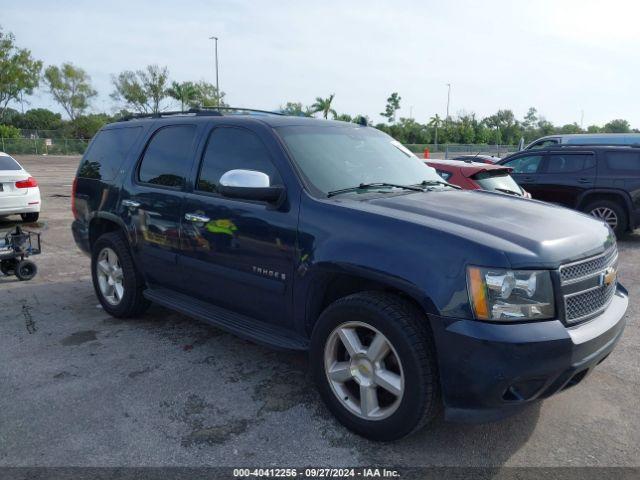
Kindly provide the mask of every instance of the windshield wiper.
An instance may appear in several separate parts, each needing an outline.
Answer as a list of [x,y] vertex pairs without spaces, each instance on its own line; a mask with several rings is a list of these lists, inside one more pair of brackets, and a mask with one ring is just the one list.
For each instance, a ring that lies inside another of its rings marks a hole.
[[434,186],[441,185],[457,189],[461,189],[461,187],[452,184],[445,181],[433,180],[428,180],[423,181],[419,184],[418,185],[426,187],[430,186]]
[[416,186],[401,185],[383,182],[377,182],[375,183],[362,183],[357,186],[345,188],[328,192],[326,197],[331,197],[339,194],[352,192],[371,188],[382,187],[398,188],[403,189],[415,191],[423,191],[423,189]]
[[493,190],[504,193],[518,196],[522,196],[522,194],[512,190],[504,188],[497,188],[497,187]]

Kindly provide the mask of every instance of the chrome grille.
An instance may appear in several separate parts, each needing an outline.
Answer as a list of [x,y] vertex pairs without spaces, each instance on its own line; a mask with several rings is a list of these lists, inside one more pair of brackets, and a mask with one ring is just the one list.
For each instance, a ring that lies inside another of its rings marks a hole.
[[561,280],[563,284],[568,283],[599,274],[609,266],[615,263],[618,255],[616,246],[615,245],[599,256],[561,266],[560,271]]
[[614,295],[616,290],[616,283],[606,286],[600,286],[583,292],[565,296],[565,313],[567,322],[572,323],[594,316],[606,309]]
[[610,266],[617,270],[618,251],[615,245],[600,255],[561,266],[559,270],[563,295],[566,323],[572,324],[592,318],[605,310],[613,298],[617,287],[617,281],[608,285],[604,284],[605,275]]

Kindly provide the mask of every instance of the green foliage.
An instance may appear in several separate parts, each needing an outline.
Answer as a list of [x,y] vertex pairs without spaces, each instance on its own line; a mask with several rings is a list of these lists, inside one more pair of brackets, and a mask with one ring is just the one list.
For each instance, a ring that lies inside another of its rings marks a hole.
[[397,92],[393,92],[387,99],[387,103],[384,112],[380,113],[381,116],[386,117],[389,123],[395,122],[396,111],[400,109],[400,102],[401,98]]
[[324,99],[321,97],[316,97],[316,101],[311,106],[313,113],[322,112],[323,118],[327,119],[330,112],[335,119],[337,115],[336,111],[332,108],[332,103],[336,94],[331,94],[328,98]]
[[8,138],[6,139],[15,138],[20,138],[20,130],[17,128],[13,126],[9,125],[0,124],[0,138]]
[[199,81],[193,85],[194,89],[194,95],[188,105],[193,108],[214,107],[218,106],[223,107],[229,106],[224,101],[225,93],[220,91],[219,95],[215,85],[214,85],[205,81]]
[[1,120],[10,101],[19,101],[22,95],[31,95],[39,83],[42,66],[42,62],[34,59],[28,49],[22,49],[17,47],[15,43],[15,38],[12,33],[4,33],[0,26],[0,118]]
[[11,116],[10,123],[16,127],[21,129],[32,130],[57,130],[62,128],[63,124],[61,115],[44,108],[29,109],[23,114],[17,113]]
[[629,133],[631,130],[629,122],[625,120],[621,119],[616,119],[609,122],[604,125],[603,132],[608,133]]
[[72,121],[79,115],[81,115],[88,109],[90,100],[98,94],[91,86],[90,78],[84,70],[69,63],[63,63],[61,67],[53,66],[47,67],[44,74],[44,79],[50,93],[56,101],[65,110]]
[[195,99],[197,91],[194,83],[190,81],[184,82],[179,82],[173,81],[171,87],[167,89],[168,96],[180,102],[181,106],[181,111],[185,111],[185,107],[187,106]]
[[139,113],[160,113],[160,103],[168,96],[167,91],[167,86],[169,73],[167,67],[160,67],[157,65],[148,65],[145,70],[129,71],[125,71],[111,78],[115,89],[111,96],[115,101],[124,102],[127,107]]
[[106,114],[102,113],[98,114],[92,114],[79,116],[65,125],[64,130],[66,138],[72,138],[91,139],[97,132],[101,128],[106,124],[113,121],[113,118]]
[[297,116],[302,116],[309,117],[313,115],[313,109],[310,107],[303,107],[302,102],[287,102],[284,106],[280,106],[280,112],[286,115]]

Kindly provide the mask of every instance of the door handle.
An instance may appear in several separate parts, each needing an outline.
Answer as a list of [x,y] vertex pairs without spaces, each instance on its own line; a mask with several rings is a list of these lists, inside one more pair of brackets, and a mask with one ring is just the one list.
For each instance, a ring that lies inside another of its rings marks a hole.
[[122,203],[122,205],[130,208],[139,208],[141,204],[138,202],[131,200],[124,200],[120,203]]
[[200,214],[194,213],[186,213],[184,217],[188,221],[190,221],[196,223],[208,223],[210,220],[210,218],[206,216]]

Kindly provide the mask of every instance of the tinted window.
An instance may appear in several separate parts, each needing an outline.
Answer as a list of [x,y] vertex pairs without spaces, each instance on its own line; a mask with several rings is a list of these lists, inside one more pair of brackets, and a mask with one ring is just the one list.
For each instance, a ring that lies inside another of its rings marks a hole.
[[595,166],[595,157],[591,154],[577,154],[570,155],[564,154],[566,155],[550,155],[548,160],[547,173],[566,173],[577,172],[591,168]]
[[100,131],[94,139],[89,150],[85,154],[80,165],[78,172],[79,177],[98,179],[109,181],[115,178],[127,154],[141,131],[141,127],[134,127],[130,128],[121,128],[104,130]]
[[21,166],[11,157],[7,155],[0,155],[0,171],[3,170],[21,170]]
[[145,151],[139,172],[139,178],[141,182],[180,188],[184,186],[185,180],[191,165],[192,146],[195,133],[195,126],[189,125],[164,127],[154,134]]
[[490,191],[496,191],[502,193],[514,194],[522,195],[522,190],[508,172],[500,171],[486,171],[476,174],[473,178],[482,189]]
[[539,148],[543,148],[554,145],[558,144],[558,140],[554,139],[548,139],[536,143],[529,147],[530,149]]
[[610,170],[625,171],[633,171],[637,172],[640,171],[640,154],[632,152],[607,152],[606,157],[607,165]]
[[251,170],[263,172],[269,176],[271,185],[283,184],[275,167],[272,163],[267,149],[258,137],[253,133],[245,129],[221,127],[213,130],[209,137],[206,149],[203,157],[202,164],[197,184],[197,189],[202,191],[213,192],[217,191],[220,177],[227,171],[237,169]]
[[446,181],[452,176],[452,173],[445,171],[437,169],[436,168],[436,172]]
[[509,167],[513,168],[513,173],[531,174],[537,172],[540,166],[543,157],[540,155],[534,155],[530,156],[525,156],[516,158],[505,163]]

